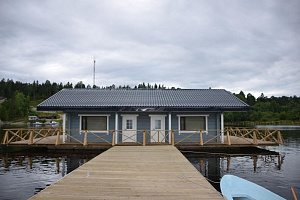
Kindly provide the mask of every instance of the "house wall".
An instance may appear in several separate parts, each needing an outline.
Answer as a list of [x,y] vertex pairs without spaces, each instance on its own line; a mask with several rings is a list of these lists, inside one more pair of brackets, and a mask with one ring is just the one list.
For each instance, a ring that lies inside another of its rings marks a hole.
[[[178,130],[178,115],[208,115],[208,130],[209,130],[208,134],[203,134],[203,140],[204,142],[211,139],[213,137],[208,135],[213,135],[213,136],[217,135],[218,132],[219,134],[220,126],[220,117],[221,113],[213,112],[179,112],[177,113],[172,113],[172,123],[171,121],[172,126],[172,130]],[[191,134],[193,133],[187,133],[175,131],[175,135],[174,139],[175,143],[180,141],[183,142],[187,142],[200,141],[200,134],[193,134],[189,139],[181,140]],[[215,139],[213,140],[209,141],[211,142],[216,142],[217,140]]]
[[[137,113],[129,112],[125,112],[123,113],[119,113],[118,120],[118,130],[122,130],[122,115],[138,115],[137,120],[137,131],[138,129],[137,137],[137,141],[141,143],[143,142],[143,130],[150,130],[151,128],[151,119],[150,115],[165,115],[165,130],[167,130],[169,129],[168,120],[168,113],[164,112],[135,112]],[[122,142],[122,135],[120,134],[118,134],[118,142]],[[147,141],[150,141],[150,137],[151,138],[149,134],[147,134]]]
[[[69,137],[67,141],[72,142],[77,142],[76,139],[82,142],[84,141],[84,132],[80,132],[80,114],[97,114],[110,115],[109,118],[109,130],[114,130],[115,128],[115,113],[110,112],[102,113],[80,112],[71,112],[73,113],[68,113],[68,123],[69,121],[68,128],[68,133],[75,138],[71,138]],[[111,142],[112,141],[113,133],[111,132],[108,133],[110,134],[104,133],[97,133],[93,132],[93,134],[89,133],[87,135],[87,141],[90,142],[105,142],[106,139],[107,141]],[[101,137],[105,140],[103,140],[97,137],[97,136]]]
[[[181,140],[192,133],[178,133],[178,115],[208,115],[208,129],[210,135],[215,135],[219,133],[220,129],[220,118],[221,112],[171,112],[171,130],[174,130],[175,138],[175,143]],[[122,131],[122,115],[138,115],[137,120],[137,130],[139,130],[137,136],[137,141],[141,143],[143,142],[143,130],[150,130],[151,122],[151,117],[148,115],[165,115],[165,130],[169,130],[169,112],[124,112],[120,113],[119,111],[118,116],[118,130]],[[84,133],[79,134],[80,124],[80,119],[79,114],[105,114],[109,115],[109,130],[115,130],[115,112],[103,112],[99,113],[93,112],[73,112],[68,114],[68,133],[75,137],[77,139],[83,142],[84,140]],[[94,133],[102,137],[106,140],[110,142],[112,141],[112,133],[111,131],[109,135],[102,133]],[[186,140],[180,141],[182,142],[200,141],[200,134],[195,134],[189,138],[192,140]],[[88,134],[88,143],[93,141],[98,142],[105,142],[98,139],[92,134]],[[203,138],[204,142],[212,138],[210,136],[203,133]],[[117,143],[122,142],[122,134],[118,134],[117,139]],[[70,138],[69,137],[67,141],[73,142],[77,140]],[[150,141],[150,136],[151,135],[147,134],[147,141]],[[168,136],[166,142],[169,142]],[[214,142],[217,140],[213,140],[209,142]]]

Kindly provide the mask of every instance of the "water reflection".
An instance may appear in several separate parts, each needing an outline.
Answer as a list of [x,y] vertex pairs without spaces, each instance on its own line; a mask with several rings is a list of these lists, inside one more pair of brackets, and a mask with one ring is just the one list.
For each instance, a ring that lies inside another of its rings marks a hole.
[[241,177],[245,177],[245,174],[258,174],[266,172],[271,173],[275,173],[281,170],[282,166],[284,162],[285,155],[281,155],[274,151],[267,151],[262,149],[260,152],[251,153],[251,147],[248,153],[240,154],[242,153],[233,153],[229,154],[225,153],[203,153],[188,151],[189,152],[181,151],[184,155],[190,162],[216,189],[220,191],[220,187],[219,183],[222,176],[226,174],[231,174],[240,175]]
[[255,128],[259,129],[263,129],[278,130],[300,130],[300,125],[256,125]]
[[45,188],[50,185],[54,183],[69,173],[85,163],[100,153],[100,152],[81,154],[61,154],[46,153],[44,152],[39,154],[35,153],[29,153],[22,152],[18,153],[1,154],[0,158],[0,199],[27,199]]
[[[281,130],[286,145],[265,147],[264,150],[257,148],[247,149],[249,150],[238,149],[238,152],[231,152],[229,147],[226,149],[226,153],[206,152],[183,152],[187,158],[210,182],[216,189],[220,190],[219,183],[221,177],[226,174],[232,174],[256,183],[288,199],[293,199],[290,187],[293,187],[298,198],[300,194],[300,174],[299,170],[300,160],[300,131]],[[32,152],[24,151],[17,153],[7,153],[3,150],[4,154],[0,155],[0,199],[27,199],[72,171],[97,155],[102,152],[84,152],[80,153],[71,151],[67,153],[43,151],[40,149]],[[215,150],[211,148],[209,151]]]

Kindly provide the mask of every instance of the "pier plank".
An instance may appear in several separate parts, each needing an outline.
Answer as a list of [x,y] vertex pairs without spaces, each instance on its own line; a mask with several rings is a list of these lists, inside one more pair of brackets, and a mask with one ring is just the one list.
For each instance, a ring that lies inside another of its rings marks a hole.
[[224,199],[220,193],[213,188],[209,183],[177,149],[173,146],[116,146],[99,155],[72,172],[57,182],[35,195],[30,199]]

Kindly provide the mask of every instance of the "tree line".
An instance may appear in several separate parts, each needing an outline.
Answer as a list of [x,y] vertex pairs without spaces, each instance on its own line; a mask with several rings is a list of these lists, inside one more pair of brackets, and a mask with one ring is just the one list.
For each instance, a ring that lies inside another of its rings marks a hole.
[[241,100],[250,105],[250,112],[231,112],[225,113],[225,122],[241,122],[245,121],[258,122],[265,122],[278,121],[287,120],[296,121],[300,121],[300,97],[295,96],[291,97],[284,96],[280,97],[273,97],[275,96],[267,97],[262,93],[257,99],[249,92],[246,96],[242,90],[239,94],[233,94]]
[[[48,80],[41,84],[38,80],[31,83],[25,83],[18,81],[14,81],[11,79],[2,79],[0,82],[0,119],[3,121],[9,121],[25,117],[32,112],[30,109],[30,102],[36,102],[36,104],[44,100],[53,95],[64,88],[92,88],[89,84],[87,85],[80,81],[74,85],[68,81],[66,84],[53,82],[52,83]],[[103,87],[101,87],[103,89],[166,89],[165,85],[155,84],[153,85],[149,84],[142,83],[132,87],[128,85],[118,86],[114,85]],[[100,88],[94,85],[93,88]],[[171,89],[175,89],[173,86]]]
[[[73,84],[69,82],[65,83],[67,84],[52,82],[52,83],[47,79],[43,84],[38,81],[34,81],[31,83],[23,83],[19,81],[14,82],[12,79],[2,79],[0,82],[0,98],[12,99],[15,94],[13,92],[18,91],[22,93],[27,97],[27,96],[32,100],[46,99],[59,91],[64,88],[92,88],[89,84],[87,85],[80,81],[73,86]],[[167,89],[166,86],[158,84],[151,85],[150,83],[146,84],[144,82],[133,87],[126,85],[121,85],[117,86],[113,84],[112,86],[100,87],[103,89]],[[99,86],[93,86],[93,88],[100,88]],[[176,89],[173,87],[169,89]]]
[[[43,84],[38,81],[34,81],[31,83],[23,83],[19,81],[14,81],[10,79],[2,79],[0,82],[0,106],[0,120],[7,121],[27,116],[30,111],[30,102],[35,101],[40,102],[53,95],[64,88],[92,88],[90,85],[87,85],[80,81],[74,85],[68,81],[66,84],[53,82],[52,83],[47,79]],[[225,113],[225,121],[228,122],[257,121],[272,121],[287,120],[300,121],[300,97],[295,96],[291,97],[284,96],[280,97],[273,97],[275,96],[268,97],[263,94],[256,98],[249,92],[246,96],[242,90],[239,94],[233,94],[241,100],[250,105],[250,112],[231,112]],[[166,86],[159,84],[142,83],[132,87],[128,85],[119,86],[113,85],[104,87],[100,87],[103,89],[180,89],[175,87],[167,88]],[[93,86],[93,88],[100,88],[97,86]]]

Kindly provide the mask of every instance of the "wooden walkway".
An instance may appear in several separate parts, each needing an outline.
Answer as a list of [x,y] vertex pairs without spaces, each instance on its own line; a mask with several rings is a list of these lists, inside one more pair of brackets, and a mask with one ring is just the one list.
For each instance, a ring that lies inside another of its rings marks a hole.
[[168,145],[164,146],[115,146],[99,155],[72,172],[57,182],[35,195],[30,199],[173,199],[224,199],[220,193],[213,188],[209,183],[180,152],[175,146]]

